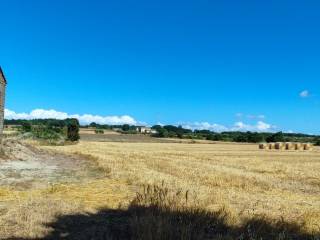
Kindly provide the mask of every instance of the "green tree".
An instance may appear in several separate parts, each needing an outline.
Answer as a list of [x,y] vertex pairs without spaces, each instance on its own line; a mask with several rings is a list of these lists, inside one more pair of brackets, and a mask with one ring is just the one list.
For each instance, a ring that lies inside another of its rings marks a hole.
[[156,132],[162,131],[160,130],[164,128],[160,125],[155,125],[151,127],[153,128],[151,129],[158,131]]
[[76,119],[66,119],[65,122],[66,122],[67,132],[67,140],[72,141],[78,141],[80,138],[79,131],[80,125],[78,120]]
[[316,146],[320,146],[320,137],[317,137],[317,139],[316,137],[314,141]]
[[267,137],[266,141],[269,142],[283,142],[285,140],[284,135],[282,132],[277,132],[279,133],[272,134],[271,136]]
[[125,123],[122,127],[122,130],[126,132],[130,130],[130,125],[126,124]]
[[104,134],[104,130],[102,129],[95,129],[95,133],[98,134]]
[[178,138],[182,139],[184,134],[184,130],[181,125],[180,125],[177,130],[176,133]]
[[158,129],[158,137],[165,138],[167,138],[169,135],[169,133],[166,129],[162,128],[160,129]]
[[248,132],[247,135],[247,139],[248,139],[247,141],[251,143],[255,143],[264,142],[265,140],[262,134],[260,134],[256,132],[252,133],[253,132]]
[[22,122],[22,131],[25,132],[31,132],[32,131],[32,127],[31,123],[27,122]]
[[237,142],[248,142],[248,137],[244,134],[240,134],[234,138],[234,141]]

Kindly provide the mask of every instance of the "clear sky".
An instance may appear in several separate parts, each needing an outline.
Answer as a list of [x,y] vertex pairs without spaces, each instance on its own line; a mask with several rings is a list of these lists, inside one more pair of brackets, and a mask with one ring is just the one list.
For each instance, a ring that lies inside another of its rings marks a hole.
[[[179,124],[214,129],[269,130],[280,130],[320,134],[320,1],[272,0],[268,1],[230,0],[223,1],[199,0],[188,1],[164,0],[159,1],[139,0],[132,1],[72,0],[0,0],[0,63],[8,79],[7,116],[34,116],[50,114],[79,114],[83,121],[90,118],[107,122],[129,120],[148,123]],[[43,111],[52,109],[60,113]],[[35,109],[43,109],[31,113]]]

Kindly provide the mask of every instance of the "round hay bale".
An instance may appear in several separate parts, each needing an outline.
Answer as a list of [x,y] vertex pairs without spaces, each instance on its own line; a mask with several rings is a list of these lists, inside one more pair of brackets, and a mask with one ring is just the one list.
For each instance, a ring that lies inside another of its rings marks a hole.
[[304,148],[302,143],[295,143],[295,150],[299,150],[300,152],[300,150],[304,150]]
[[268,149],[273,150],[271,149],[275,149],[275,143],[268,143]]
[[288,150],[295,150],[295,145],[293,143],[289,142],[285,144],[285,149]]
[[303,150],[309,151],[312,150],[312,145],[310,143],[306,143],[304,144],[303,145]]
[[277,142],[276,144],[275,142],[275,149],[280,150],[284,150],[285,148],[285,144],[281,142]]
[[265,144],[264,143],[260,143],[259,145],[259,149],[265,149]]
[[259,145],[259,149],[263,150],[267,149],[267,144],[263,143],[260,143]]

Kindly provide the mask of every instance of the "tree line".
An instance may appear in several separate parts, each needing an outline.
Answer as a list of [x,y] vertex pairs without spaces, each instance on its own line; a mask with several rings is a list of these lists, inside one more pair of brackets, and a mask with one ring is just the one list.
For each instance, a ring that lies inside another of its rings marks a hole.
[[51,119],[44,119],[22,120],[5,120],[4,123],[6,125],[16,125],[21,132],[26,133],[30,133],[34,137],[42,139],[46,139],[57,140],[60,138],[64,138],[69,141],[78,141],[80,138],[79,131],[80,127],[79,120],[71,118],[63,120]]
[[[208,130],[194,130],[183,128],[182,126],[166,125],[165,126],[159,125],[155,125],[151,128],[157,132],[157,133],[151,135],[152,137],[165,138],[196,139],[218,141],[251,143],[270,142],[311,142],[320,146],[320,137],[316,135],[312,135],[296,133],[287,133],[279,132],[275,133],[265,132],[254,132],[246,131],[248,132],[234,131],[216,132]],[[55,135],[56,133],[66,135],[68,140],[73,141],[79,140],[79,129],[80,125],[78,119],[68,119],[64,120],[50,119],[37,119],[33,120],[5,120],[5,125],[17,125],[21,126],[22,130],[26,132],[34,131],[38,136],[45,135]],[[119,130],[123,133],[128,134],[135,134],[138,126],[126,124],[118,125],[99,124],[94,122],[88,125],[82,125],[81,127],[87,128],[91,127],[99,131],[108,130]]]
[[279,132],[275,133],[261,132],[254,132],[246,131],[248,132],[234,131],[228,131],[220,133],[208,130],[196,130],[186,129],[181,126],[176,126],[168,125],[164,126],[156,125],[151,128],[157,131],[157,134],[154,134],[155,137],[166,138],[170,138],[174,137],[176,138],[195,139],[210,140],[215,141],[238,142],[256,143],[265,142],[312,142],[316,143],[320,145],[320,140],[319,136],[314,135],[291,133],[287,133]]
[[88,128],[93,128],[101,130],[111,130],[118,129],[125,133],[135,133],[138,126],[126,124],[118,125],[116,125],[100,124],[93,122],[88,125],[84,125],[81,127]]

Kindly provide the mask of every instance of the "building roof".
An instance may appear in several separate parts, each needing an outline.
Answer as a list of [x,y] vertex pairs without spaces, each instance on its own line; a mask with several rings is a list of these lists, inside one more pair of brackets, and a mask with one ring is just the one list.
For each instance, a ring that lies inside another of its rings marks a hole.
[[7,84],[7,81],[0,65],[0,76],[2,76],[6,84]]

